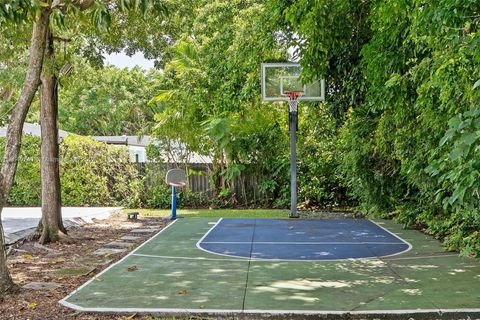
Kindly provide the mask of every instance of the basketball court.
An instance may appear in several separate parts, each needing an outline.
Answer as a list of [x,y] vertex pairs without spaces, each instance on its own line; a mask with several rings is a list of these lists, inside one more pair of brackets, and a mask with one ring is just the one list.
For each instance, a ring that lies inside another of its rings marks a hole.
[[413,316],[480,315],[480,263],[473,259],[460,258],[456,253],[445,253],[439,242],[415,230],[406,230],[392,221],[344,219],[321,220],[202,218],[187,218],[177,220],[118,262],[108,268],[59,302],[78,311],[172,314],[190,313],[197,314],[283,314],[318,315],[371,314],[395,317],[399,314],[409,314]]

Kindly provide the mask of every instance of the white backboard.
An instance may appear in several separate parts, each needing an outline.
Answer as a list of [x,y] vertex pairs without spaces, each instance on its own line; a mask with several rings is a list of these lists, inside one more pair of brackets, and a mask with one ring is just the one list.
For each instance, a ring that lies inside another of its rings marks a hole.
[[288,101],[289,99],[284,93],[287,91],[303,91],[303,94],[297,100],[316,101],[325,101],[325,84],[324,80],[319,80],[304,84],[300,82],[301,66],[297,63],[264,63],[261,65],[262,71],[262,101]]

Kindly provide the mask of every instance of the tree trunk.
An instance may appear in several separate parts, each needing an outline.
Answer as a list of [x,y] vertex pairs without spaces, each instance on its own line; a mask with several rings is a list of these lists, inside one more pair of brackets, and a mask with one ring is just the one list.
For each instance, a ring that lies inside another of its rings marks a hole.
[[[40,83],[40,76],[43,64],[47,30],[49,22],[50,12],[50,8],[42,8],[37,20],[34,25],[33,29],[29,54],[29,62],[25,81],[20,96],[13,109],[7,130],[4,159],[0,173],[0,215],[9,193],[13,184],[16,170],[21,143],[23,124],[32,101]],[[3,229],[0,224],[0,292],[0,296],[9,291],[15,288],[7,267],[4,236]]]
[[[12,291],[16,288],[15,284],[14,284],[8,269],[7,262],[6,252],[5,247],[5,242],[3,226],[0,221],[0,244],[1,248],[0,261],[0,296],[2,296],[6,293]],[[3,183],[3,178],[0,173],[0,183],[4,184]],[[1,196],[3,202],[5,197]]]
[[57,123],[58,111],[58,80],[53,66],[55,61],[53,36],[49,30],[47,38],[48,40],[45,55],[45,66],[41,75],[40,108],[41,130],[41,174],[42,196],[42,228],[39,242],[43,244],[59,240],[60,233],[66,234],[66,230],[63,225],[61,211],[60,181],[59,166],[58,129]]
[[241,186],[241,190],[242,196],[244,200],[244,206],[248,207],[248,201],[246,193],[246,181],[244,173],[243,172],[240,176]]

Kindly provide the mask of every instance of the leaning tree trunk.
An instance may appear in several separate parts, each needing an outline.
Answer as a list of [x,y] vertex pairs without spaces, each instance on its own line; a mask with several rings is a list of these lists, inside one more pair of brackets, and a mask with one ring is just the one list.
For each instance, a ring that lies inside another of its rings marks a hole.
[[[39,16],[34,24],[29,52],[29,62],[25,80],[20,96],[13,109],[7,131],[4,159],[0,173],[0,215],[9,193],[13,184],[16,170],[21,143],[23,124],[32,101],[40,83],[40,76],[42,68],[46,41],[46,36],[49,22],[50,12],[50,8],[42,8]],[[15,287],[12,280],[7,267],[4,236],[3,229],[0,221],[0,296]]]
[[59,166],[58,127],[57,128],[58,106],[58,79],[55,71],[53,67],[54,63],[54,45],[52,33],[48,32],[48,43],[45,55],[45,66],[41,76],[40,106],[41,130],[41,175],[42,197],[42,210],[41,233],[39,242],[43,244],[59,240],[60,234],[66,234],[66,230],[63,225],[61,211],[60,181]]

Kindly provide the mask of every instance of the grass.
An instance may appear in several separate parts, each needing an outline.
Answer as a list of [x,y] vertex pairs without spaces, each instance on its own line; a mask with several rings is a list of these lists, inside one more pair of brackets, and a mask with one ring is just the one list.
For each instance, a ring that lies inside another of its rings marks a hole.
[[[177,209],[177,216],[188,217],[224,217],[247,218],[284,218],[288,217],[288,210],[274,209]],[[126,214],[128,212],[139,212],[140,216],[154,216],[167,217],[171,215],[171,211],[167,209],[164,210],[160,209],[126,209],[122,211]]]

